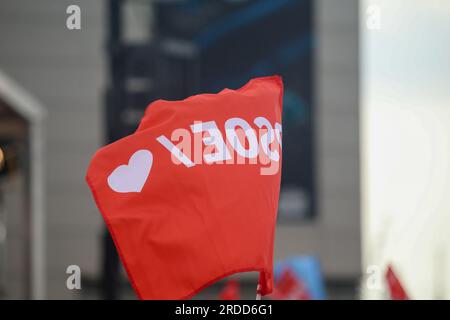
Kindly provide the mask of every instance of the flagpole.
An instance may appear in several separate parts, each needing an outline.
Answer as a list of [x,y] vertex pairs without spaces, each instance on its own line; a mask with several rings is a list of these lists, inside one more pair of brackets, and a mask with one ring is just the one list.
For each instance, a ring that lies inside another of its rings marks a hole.
[[261,295],[260,291],[261,289],[261,285],[258,283],[256,291],[256,300],[261,300]]

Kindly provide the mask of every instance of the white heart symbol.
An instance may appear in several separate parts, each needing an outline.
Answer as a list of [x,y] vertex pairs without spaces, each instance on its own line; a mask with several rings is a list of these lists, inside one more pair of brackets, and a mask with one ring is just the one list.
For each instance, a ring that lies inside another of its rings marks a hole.
[[153,162],[153,156],[151,152],[147,150],[139,150],[133,154],[129,160],[128,165],[120,165],[108,176],[107,181],[110,188],[118,193],[141,192],[150,172]]

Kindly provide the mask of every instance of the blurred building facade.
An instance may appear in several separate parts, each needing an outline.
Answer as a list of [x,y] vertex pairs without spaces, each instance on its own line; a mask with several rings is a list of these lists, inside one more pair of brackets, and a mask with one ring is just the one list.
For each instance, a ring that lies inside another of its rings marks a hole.
[[[47,298],[77,298],[77,294],[66,289],[66,267],[73,264],[79,265],[83,275],[97,274],[100,249],[98,244],[99,238],[100,218],[84,182],[85,171],[91,156],[102,143],[103,123],[101,116],[102,102],[101,93],[105,86],[104,49],[103,37],[104,27],[104,1],[28,1],[0,1],[0,37],[4,44],[0,49],[0,69],[38,99],[47,110],[47,126],[45,130],[46,194],[46,262]],[[8,274],[9,283],[8,298],[25,298],[23,282],[26,276],[21,258],[21,247],[13,244],[27,235],[19,231],[18,226],[24,220],[19,215],[23,199],[16,197],[14,191],[18,189],[12,181],[8,186],[9,191],[6,198],[10,226],[8,236],[9,249]],[[71,31],[66,28],[66,8],[75,2],[82,6],[82,31]]]
[[[46,134],[46,226],[47,298],[67,299],[99,297],[85,290],[89,279],[98,279],[101,272],[101,240],[103,223],[84,181],[85,171],[92,155],[106,140],[103,113],[104,95],[110,76],[107,66],[105,42],[108,26],[106,22],[108,1],[89,1],[53,0],[31,1],[1,1],[0,8],[0,37],[8,45],[0,47],[0,68],[38,98],[48,111]],[[319,258],[327,282],[333,284],[338,292],[330,297],[356,297],[355,287],[361,275],[361,256],[359,190],[358,37],[358,0],[321,0],[314,2],[314,26],[317,39],[313,70],[315,106],[314,130],[315,160],[314,178],[317,196],[317,215],[312,219],[292,224],[281,224],[277,226],[275,257],[279,259],[298,254],[311,254]],[[66,267],[73,264],[80,266],[82,273],[82,291],[71,291],[66,288]],[[66,7],[75,3],[81,7],[81,30],[67,30],[66,25]],[[19,261],[11,258],[8,269],[12,279],[21,277]],[[12,196],[7,209],[12,216],[21,200]],[[23,297],[20,289],[11,291],[10,297]]]

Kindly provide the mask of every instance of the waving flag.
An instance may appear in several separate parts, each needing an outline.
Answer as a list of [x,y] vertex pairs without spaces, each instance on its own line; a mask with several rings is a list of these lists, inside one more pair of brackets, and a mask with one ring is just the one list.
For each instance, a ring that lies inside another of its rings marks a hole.
[[392,266],[390,265],[389,264],[385,275],[390,295],[392,300],[409,300],[409,298],[399,279],[395,273]]
[[297,277],[291,269],[287,268],[283,272],[280,276],[276,284],[276,285],[272,299],[277,300],[310,300],[312,299],[308,289],[302,279]]
[[281,174],[282,127],[281,122],[283,85],[280,76],[253,79],[239,90],[226,89],[217,94],[200,94],[181,101],[156,101],[150,104],[136,132],[97,151],[90,164],[86,178],[97,205],[108,227],[130,280],[138,296],[143,299],[180,299],[189,298],[208,285],[224,277],[238,272],[259,271],[262,295],[270,293],[273,287],[273,244]]
[[[317,257],[308,255],[302,255],[298,256],[293,256],[276,262],[274,268],[274,278],[275,284],[274,293],[272,296],[273,299],[288,299],[287,294],[291,296],[291,298],[296,295],[296,299],[306,299],[321,300],[326,299],[326,293],[320,263]],[[290,283],[296,283],[296,285],[286,285]],[[294,296],[294,292],[298,292]],[[286,290],[287,288],[291,290]]]
[[233,279],[229,279],[226,283],[224,287],[220,293],[219,294],[219,300],[240,300],[240,286],[238,281]]

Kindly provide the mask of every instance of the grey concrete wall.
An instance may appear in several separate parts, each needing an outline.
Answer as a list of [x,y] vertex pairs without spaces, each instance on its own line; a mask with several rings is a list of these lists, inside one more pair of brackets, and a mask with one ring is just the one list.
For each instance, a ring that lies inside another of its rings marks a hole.
[[[96,274],[98,270],[99,242],[101,220],[84,181],[85,171],[91,156],[101,143],[103,127],[101,115],[102,101],[101,93],[105,86],[104,43],[104,1],[48,0],[16,0],[12,1],[0,1],[0,68],[38,99],[48,110],[46,134],[46,149],[47,252],[47,289],[49,298],[70,298],[75,297],[74,293],[66,289],[66,267],[72,263],[80,266],[83,274]],[[21,260],[14,257],[20,254],[13,238],[23,237],[23,232],[15,235],[12,227],[9,245],[11,258],[9,268],[12,280],[25,276],[17,270],[22,270]],[[71,31],[66,28],[66,7],[71,4],[80,4],[82,12],[82,29],[78,31]],[[11,222],[17,219],[18,212],[9,212]],[[14,298],[24,292],[15,288],[11,293]]]

